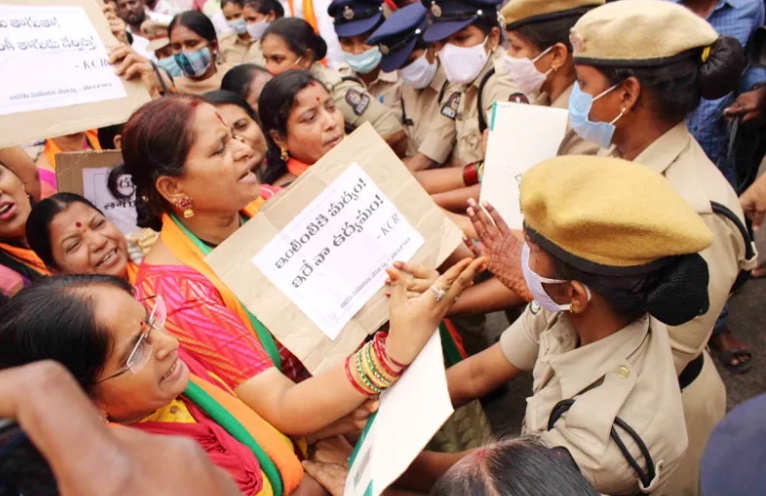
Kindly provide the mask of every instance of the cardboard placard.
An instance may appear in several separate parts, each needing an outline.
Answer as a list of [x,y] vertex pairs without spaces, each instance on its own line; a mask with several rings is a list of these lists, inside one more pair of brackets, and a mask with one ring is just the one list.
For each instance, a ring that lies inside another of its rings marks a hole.
[[102,152],[92,151],[60,153],[56,155],[56,176],[59,192],[75,193],[86,198],[103,212],[108,219],[116,224],[121,231],[126,235],[136,231],[135,188],[129,175],[122,176],[117,182],[121,192],[130,199],[117,199],[109,192],[107,184],[109,174],[112,168],[123,162],[121,151],[111,150]]
[[[253,262],[275,240],[284,242],[284,232],[293,220],[305,217],[307,207],[314,208],[316,199],[320,199],[346,175],[361,170],[380,191],[380,198],[390,201],[409,226],[415,229],[415,238],[422,238],[423,243],[409,260],[436,268],[461,244],[462,231],[445,216],[371,125],[364,124],[327,154],[286,190],[267,202],[258,214],[205,258],[208,264],[239,299],[272,333],[277,339],[299,358],[310,372],[315,373],[339,363],[360,345],[366,336],[376,330],[388,320],[388,303],[382,283],[343,327],[335,339],[331,339],[321,325],[314,321]],[[332,263],[337,264],[342,242],[328,247],[329,253],[320,252],[321,257],[308,248],[298,258],[317,268],[327,258],[336,257]],[[366,281],[366,273],[361,276],[351,270],[349,265],[341,265],[337,278]],[[339,218],[350,212],[364,216],[366,204],[351,204]],[[367,233],[379,231],[384,218],[380,217],[363,226]],[[326,229],[333,229],[330,211],[324,210],[330,223]],[[367,242],[370,253],[375,251],[375,242]],[[340,241],[340,232],[335,230],[334,241]],[[338,288],[325,286],[324,291],[331,292]],[[354,239],[358,244],[361,234]],[[351,193],[345,189],[341,193]]]
[[546,159],[555,157],[567,130],[568,116],[567,110],[544,106],[505,102],[495,103],[493,107],[481,190],[481,200],[490,202],[512,230],[521,230],[523,226],[523,216],[520,209],[519,189],[521,178],[528,169]]
[[60,136],[125,122],[138,107],[150,100],[149,93],[140,81],[127,81],[114,75],[114,68],[107,63],[107,48],[118,45],[102,12],[102,3],[97,0],[0,0],[0,66],[8,77],[0,81],[0,126],[4,131],[0,136],[0,147],[24,143],[38,139]]

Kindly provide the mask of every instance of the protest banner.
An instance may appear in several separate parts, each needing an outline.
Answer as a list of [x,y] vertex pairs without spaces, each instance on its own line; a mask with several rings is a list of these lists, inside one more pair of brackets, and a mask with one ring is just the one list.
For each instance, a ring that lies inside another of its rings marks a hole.
[[446,376],[440,336],[438,330],[396,384],[382,394],[378,411],[370,418],[352,454],[344,492],[344,496],[378,496],[401,476],[453,412]]
[[0,66],[7,77],[0,79],[0,126],[4,131],[0,137],[0,147],[28,142],[36,139],[60,136],[125,122],[134,110],[151,98],[141,81],[129,82],[118,77],[107,60],[107,47],[118,45],[101,10],[101,4],[93,0],[0,0]]
[[502,102],[493,105],[480,197],[482,201],[489,201],[512,230],[520,230],[523,226],[523,218],[520,208],[519,187],[522,176],[528,169],[546,159],[556,156],[567,129],[568,111],[561,109],[536,105]]
[[444,214],[372,127],[366,124],[355,131],[284,191],[267,202],[257,215],[208,255],[206,261],[249,310],[313,373],[340,362],[372,333],[388,320],[388,303],[384,293],[385,269],[395,260],[409,260],[433,267],[442,263],[461,242],[462,232]]
[[124,234],[129,234],[137,230],[136,221],[137,216],[135,208],[135,187],[130,176],[126,175],[116,178],[116,185],[123,198],[115,198],[108,188],[108,179],[112,168],[122,163],[122,154],[118,151],[106,151],[102,152],[87,151],[81,152],[60,153],[56,155],[56,175],[59,192],[67,192],[79,194],[87,199],[103,212],[106,217],[117,225]]

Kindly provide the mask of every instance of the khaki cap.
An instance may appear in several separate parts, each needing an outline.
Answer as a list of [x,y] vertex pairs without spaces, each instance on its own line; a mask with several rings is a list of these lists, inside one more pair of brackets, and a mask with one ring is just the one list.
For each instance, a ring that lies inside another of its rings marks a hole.
[[520,188],[521,206],[528,235],[552,255],[582,270],[605,275],[636,274],[650,271],[667,262],[666,257],[696,253],[708,247],[712,242],[712,234],[698,214],[684,201],[663,176],[644,166],[616,158],[585,156],[562,156],[539,163],[524,174]]
[[604,5],[605,0],[511,0],[502,8],[501,13],[505,21],[506,26],[506,30],[516,30],[524,25],[537,22],[546,21],[583,13],[594,7]]
[[[622,65],[656,65],[671,61],[675,57],[696,48],[708,48],[720,37],[710,24],[683,6],[664,0],[620,0],[597,8],[583,15],[573,28],[570,37],[576,63],[617,66]],[[703,51],[703,62],[708,57]]]

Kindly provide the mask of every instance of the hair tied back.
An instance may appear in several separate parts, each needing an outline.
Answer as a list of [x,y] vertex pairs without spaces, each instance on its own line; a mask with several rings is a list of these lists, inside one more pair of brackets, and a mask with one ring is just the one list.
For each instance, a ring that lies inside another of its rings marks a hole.
[[668,325],[675,326],[683,324],[708,311],[709,307],[708,289],[709,273],[707,264],[701,256],[695,253],[680,256],[664,270],[655,288],[646,296],[647,311],[655,318]]

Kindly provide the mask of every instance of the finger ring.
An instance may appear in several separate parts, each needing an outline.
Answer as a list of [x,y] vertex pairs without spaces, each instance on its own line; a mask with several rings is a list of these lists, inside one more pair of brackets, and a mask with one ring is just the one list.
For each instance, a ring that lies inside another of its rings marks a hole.
[[446,290],[438,288],[437,288],[433,285],[429,287],[429,289],[432,293],[434,293],[436,301],[439,302],[446,296],[447,292]]
[[456,296],[454,299],[454,303],[457,303],[460,298],[460,296]]

